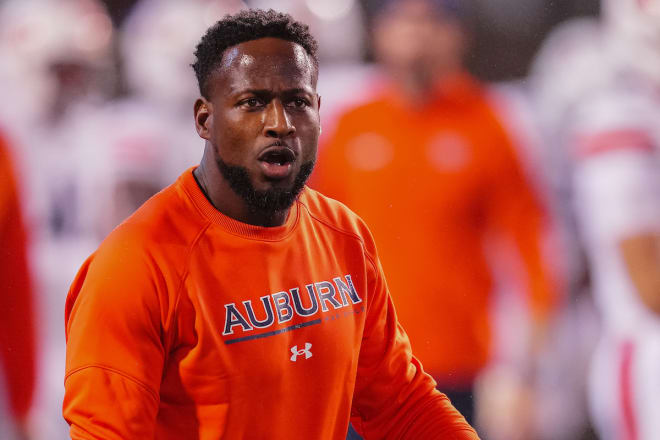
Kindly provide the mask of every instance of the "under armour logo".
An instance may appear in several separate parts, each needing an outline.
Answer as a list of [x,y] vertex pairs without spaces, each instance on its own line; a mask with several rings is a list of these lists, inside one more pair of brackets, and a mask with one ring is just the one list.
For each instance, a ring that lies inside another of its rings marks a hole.
[[290,358],[291,361],[296,362],[298,357],[299,356],[304,355],[306,360],[313,356],[312,355],[311,349],[312,345],[311,343],[305,343],[305,348],[301,350],[298,350],[298,346],[296,345],[290,348],[292,355]]

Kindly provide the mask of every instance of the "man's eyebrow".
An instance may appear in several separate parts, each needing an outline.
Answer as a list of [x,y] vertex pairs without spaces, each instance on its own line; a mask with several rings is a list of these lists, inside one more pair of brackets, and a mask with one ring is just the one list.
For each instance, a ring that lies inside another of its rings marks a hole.
[[314,94],[314,91],[310,89],[302,88],[293,88],[284,90],[285,95],[286,94]]
[[265,89],[246,88],[230,87],[229,92],[229,94],[241,94],[248,93],[262,96],[272,94],[272,91]]
[[[259,96],[270,96],[276,94],[273,90],[269,89],[243,88],[245,89],[230,87],[229,93],[233,95],[236,94],[242,94],[246,93],[253,94]],[[310,89],[302,88],[292,88],[290,89],[286,89],[281,92],[285,95],[304,94],[308,94],[313,95],[314,91]]]

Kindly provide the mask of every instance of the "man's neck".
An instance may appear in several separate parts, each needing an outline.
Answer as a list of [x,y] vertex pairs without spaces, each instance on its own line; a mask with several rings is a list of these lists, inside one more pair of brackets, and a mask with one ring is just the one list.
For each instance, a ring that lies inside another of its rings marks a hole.
[[424,104],[433,100],[435,91],[438,84],[448,79],[457,75],[461,70],[461,66],[457,64],[447,65],[429,66],[421,66],[417,69],[413,69],[407,68],[392,72],[393,78],[400,88],[406,101],[410,103],[420,103]]

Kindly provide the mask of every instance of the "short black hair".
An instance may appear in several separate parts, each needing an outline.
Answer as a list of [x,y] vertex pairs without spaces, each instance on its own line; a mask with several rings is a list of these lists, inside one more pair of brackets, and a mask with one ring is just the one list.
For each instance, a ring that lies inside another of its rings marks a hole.
[[232,15],[227,15],[207,30],[196,48],[194,54],[196,59],[192,66],[196,75],[200,92],[203,97],[209,98],[207,83],[209,77],[221,62],[226,49],[241,43],[267,37],[273,37],[296,43],[303,47],[312,60],[316,69],[318,69],[317,49],[319,44],[311,34],[307,25],[295,20],[289,15],[272,10],[246,9]]

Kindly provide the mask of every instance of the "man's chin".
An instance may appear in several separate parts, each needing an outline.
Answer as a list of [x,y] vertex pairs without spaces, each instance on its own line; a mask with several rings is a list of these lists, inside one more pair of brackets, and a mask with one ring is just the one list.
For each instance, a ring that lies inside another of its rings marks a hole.
[[272,214],[289,209],[293,204],[297,198],[300,192],[290,188],[288,189],[273,188],[263,191],[255,191],[248,197],[243,197],[251,211],[267,214]]
[[296,181],[296,175],[293,174],[284,178],[271,178],[262,175],[257,178],[252,180],[252,184],[253,188],[257,191],[284,190],[291,190],[294,188]]
[[297,172],[282,179],[266,179],[258,184],[254,182],[246,168],[226,164],[221,160],[217,160],[219,169],[235,193],[241,197],[251,211],[268,215],[289,209],[297,199],[312,171],[314,166],[314,161],[302,164]]

